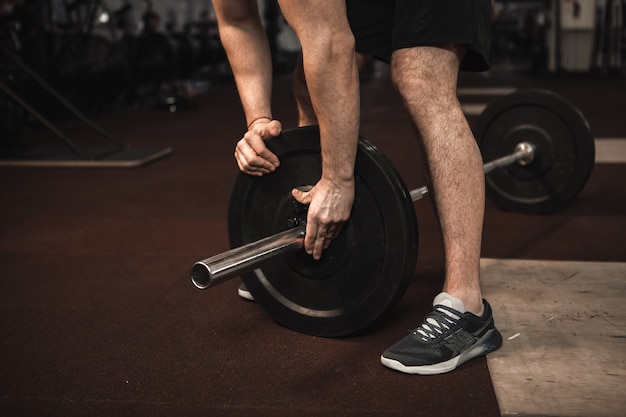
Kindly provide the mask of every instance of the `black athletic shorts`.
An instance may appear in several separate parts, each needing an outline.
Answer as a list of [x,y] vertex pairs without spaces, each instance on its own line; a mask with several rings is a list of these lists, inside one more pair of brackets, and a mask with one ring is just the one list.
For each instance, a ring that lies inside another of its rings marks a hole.
[[386,62],[390,62],[392,52],[399,49],[417,46],[433,46],[453,43],[468,49],[461,64],[461,69],[468,71],[483,71],[489,68],[488,59],[490,38],[491,0],[347,0],[347,11],[350,24],[356,40],[356,48],[358,52],[364,53]]

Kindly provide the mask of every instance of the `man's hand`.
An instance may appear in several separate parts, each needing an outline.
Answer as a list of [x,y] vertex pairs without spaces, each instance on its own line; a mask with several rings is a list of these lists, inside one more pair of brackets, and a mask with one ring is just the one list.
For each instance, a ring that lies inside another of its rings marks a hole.
[[249,175],[260,176],[274,172],[280,163],[278,157],[269,150],[265,145],[265,140],[269,138],[278,136],[282,130],[282,124],[277,120],[272,120],[268,118],[263,118],[253,121],[244,135],[237,143],[234,155],[240,170]]
[[328,248],[332,240],[338,236],[350,215],[354,198],[354,178],[349,181],[333,182],[329,180],[321,179],[311,190],[307,192],[296,189],[292,189],[292,196],[301,203],[309,206],[308,210],[304,245],[306,252],[311,255],[317,260],[321,259],[322,251]]

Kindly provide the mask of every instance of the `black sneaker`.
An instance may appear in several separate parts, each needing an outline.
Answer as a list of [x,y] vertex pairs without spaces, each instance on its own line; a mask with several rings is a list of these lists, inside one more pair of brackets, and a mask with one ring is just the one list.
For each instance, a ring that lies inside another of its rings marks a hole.
[[250,301],[254,301],[254,297],[253,296],[246,287],[245,284],[242,283],[238,288],[238,294],[240,297]]
[[495,327],[491,308],[487,301],[483,299],[484,311],[482,318],[466,311],[462,301],[445,293],[441,293],[435,298],[432,311],[420,326],[403,339],[385,351],[381,357],[382,364],[395,370],[406,373],[428,375],[448,372],[473,358],[495,351],[502,345],[502,336]]

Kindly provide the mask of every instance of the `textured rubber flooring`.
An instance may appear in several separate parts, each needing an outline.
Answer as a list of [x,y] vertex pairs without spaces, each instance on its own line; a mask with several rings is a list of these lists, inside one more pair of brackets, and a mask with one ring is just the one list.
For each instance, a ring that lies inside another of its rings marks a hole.
[[[385,369],[379,362],[379,354],[420,322],[441,285],[443,265],[440,239],[428,197],[416,203],[420,234],[420,249],[416,272],[408,291],[395,308],[360,335],[339,339],[324,339],[299,334],[281,327],[255,304],[241,300],[236,293],[237,279],[203,292],[193,288],[188,276],[193,262],[227,249],[226,210],[231,183],[238,172],[231,153],[245,126],[234,86],[221,84],[198,99],[198,107],[171,114],[159,109],[138,109],[97,117],[97,121],[128,145],[173,147],[173,154],[146,167],[131,169],[0,168],[0,188],[3,198],[0,213],[0,414],[8,416],[253,416],[500,416],[500,412],[485,359],[479,358],[448,374],[428,377],[408,376]],[[597,165],[588,184],[576,201],[551,216],[535,216],[503,212],[487,202],[483,256],[489,258],[625,261],[624,242],[626,203],[626,168],[621,164]],[[424,184],[419,147],[407,118],[386,77],[363,83],[362,134],[378,145],[393,161],[410,189]],[[597,137],[623,137],[624,80],[597,80],[578,77],[533,79],[493,73],[491,77],[462,76],[461,86],[547,87],[563,94],[583,109]],[[287,77],[275,80],[275,115],[288,127],[294,126],[296,114]],[[24,145],[53,140],[45,132],[31,131],[23,139]],[[88,137],[81,125],[63,126],[74,137]],[[489,97],[464,97],[466,101],[488,102]]]

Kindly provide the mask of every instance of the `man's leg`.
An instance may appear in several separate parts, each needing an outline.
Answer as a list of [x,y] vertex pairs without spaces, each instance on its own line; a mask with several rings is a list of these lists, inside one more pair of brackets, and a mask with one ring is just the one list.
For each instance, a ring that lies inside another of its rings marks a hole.
[[421,135],[429,170],[432,194],[443,237],[446,270],[443,292],[435,297],[432,310],[419,326],[381,355],[381,361],[385,366],[402,372],[414,374],[437,374],[450,371],[472,359],[494,351],[502,345],[502,338],[495,326],[491,309],[488,303],[482,299],[479,280],[479,268],[484,210],[484,172],[481,155],[456,96],[456,81],[462,51],[456,48],[417,47],[395,51],[392,60],[392,75],[394,82]]
[[459,64],[463,51],[459,48],[451,46],[445,48],[421,47],[401,49],[393,53],[391,70],[394,83],[421,136],[430,175],[431,189],[442,232],[445,256],[445,278],[443,290],[463,301],[466,310],[478,315],[482,314],[483,306],[479,280],[479,268],[484,210],[484,170],[480,152],[457,98],[456,91]]
[[298,111],[298,126],[305,126],[317,124],[317,119],[311,101],[306,82],[302,59],[302,54],[300,54],[296,63],[293,74],[293,89]]

